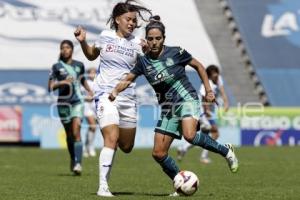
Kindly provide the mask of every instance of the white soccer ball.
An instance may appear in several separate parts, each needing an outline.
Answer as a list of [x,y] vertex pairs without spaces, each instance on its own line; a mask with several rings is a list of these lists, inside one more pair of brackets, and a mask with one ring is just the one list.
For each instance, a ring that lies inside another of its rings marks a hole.
[[194,194],[197,190],[199,186],[199,180],[197,176],[197,175],[190,171],[180,171],[175,177],[173,181],[176,192],[182,195],[189,196]]

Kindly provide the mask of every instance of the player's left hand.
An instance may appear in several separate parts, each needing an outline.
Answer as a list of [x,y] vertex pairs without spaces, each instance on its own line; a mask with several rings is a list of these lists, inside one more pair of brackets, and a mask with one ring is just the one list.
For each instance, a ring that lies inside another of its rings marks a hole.
[[225,112],[227,112],[229,110],[229,106],[228,102],[224,102],[224,103],[223,107]]
[[149,52],[150,49],[148,43],[145,41],[147,40],[141,39],[141,43],[140,44],[142,48],[143,53],[145,53],[145,54]]
[[206,94],[205,98],[207,102],[216,102],[214,92],[212,91],[208,91]]
[[117,93],[114,89],[109,95],[108,99],[111,101],[114,101],[116,99]]
[[89,93],[88,91],[88,95],[85,97],[85,101],[90,102],[92,102],[94,98],[93,96],[94,96],[93,92],[91,90]]

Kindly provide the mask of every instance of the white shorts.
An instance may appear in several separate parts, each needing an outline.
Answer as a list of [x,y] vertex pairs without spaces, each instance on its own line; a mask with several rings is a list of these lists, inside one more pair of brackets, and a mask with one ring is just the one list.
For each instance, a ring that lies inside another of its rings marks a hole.
[[95,106],[93,102],[84,102],[84,116],[87,117],[91,117],[89,116],[96,117],[96,111]]
[[113,124],[117,125],[121,128],[136,128],[137,116],[136,98],[133,96],[117,96],[117,97],[112,103],[108,98],[108,94],[104,94],[100,96],[96,106],[97,110],[97,116],[99,123],[101,129],[109,125]]

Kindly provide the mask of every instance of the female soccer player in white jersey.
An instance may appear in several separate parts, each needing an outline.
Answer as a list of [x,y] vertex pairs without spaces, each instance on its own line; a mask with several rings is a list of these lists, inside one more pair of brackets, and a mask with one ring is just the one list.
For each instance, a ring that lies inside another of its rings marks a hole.
[[108,183],[109,176],[117,146],[127,154],[133,149],[136,130],[136,112],[135,84],[131,84],[129,88],[119,95],[115,102],[108,101],[108,95],[118,82],[130,72],[136,62],[137,55],[142,53],[142,40],[132,35],[133,30],[138,27],[137,14],[144,20],[142,12],[145,12],[151,15],[151,11],[146,8],[138,5],[132,0],[128,0],[125,2],[121,2],[116,4],[108,21],[112,30],[106,30],[101,33],[97,41],[91,46],[86,43],[86,33],[84,29],[79,26],[74,33],[77,39],[80,43],[85,56],[90,60],[95,60],[100,54],[100,63],[95,81],[95,85],[94,89],[97,114],[104,141],[104,146],[100,152],[99,161],[100,174],[99,183],[99,187],[97,195],[102,196],[113,196],[109,190]]
[[[90,102],[91,101],[85,101],[84,104],[84,116],[88,124],[88,128],[86,136],[85,146],[84,149],[84,154],[83,152],[84,157],[90,157],[88,156],[95,157],[96,155],[96,153],[94,143],[96,128],[96,112],[95,103],[94,101]],[[90,88],[94,88],[94,79],[96,75],[96,68],[89,68],[87,71],[87,84],[88,84]]]

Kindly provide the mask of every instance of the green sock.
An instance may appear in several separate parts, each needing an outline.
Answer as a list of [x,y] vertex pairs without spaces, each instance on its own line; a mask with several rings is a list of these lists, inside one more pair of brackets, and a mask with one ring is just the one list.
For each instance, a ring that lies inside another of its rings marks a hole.
[[74,143],[75,157],[75,163],[81,163],[82,157],[82,146],[83,146],[81,141],[78,141]]
[[173,180],[176,175],[178,174],[179,170],[178,166],[176,164],[175,160],[171,158],[171,157],[167,155],[168,156],[166,156],[161,160],[157,160],[157,161],[161,166],[164,172]]
[[66,139],[67,143],[67,147],[70,155],[71,160],[74,161],[75,160],[74,145],[74,139],[71,137],[67,137],[67,141]]

